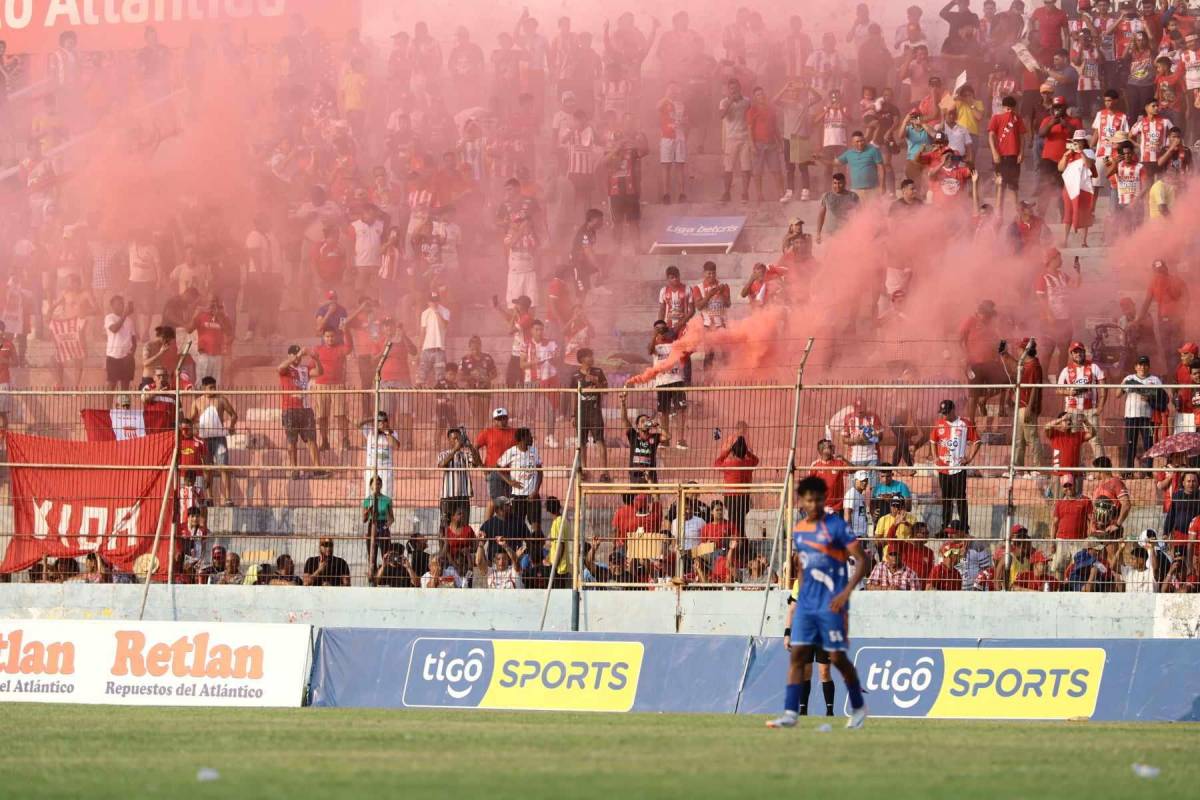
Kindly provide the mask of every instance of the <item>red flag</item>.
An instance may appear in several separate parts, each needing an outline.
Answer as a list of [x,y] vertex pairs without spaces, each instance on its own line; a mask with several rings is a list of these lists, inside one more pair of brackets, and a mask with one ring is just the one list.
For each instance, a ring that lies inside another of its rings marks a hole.
[[[10,433],[6,437],[11,473],[14,530],[0,572],[9,573],[26,569],[44,557],[77,557],[94,551],[119,571],[133,571],[135,558],[151,550],[174,444],[172,433],[161,433],[121,441],[99,442],[77,442]],[[168,520],[159,546],[156,574],[165,574],[171,527]],[[91,465],[123,465],[131,469],[98,469]],[[19,465],[55,464],[72,466],[50,467]],[[161,469],[132,469],[138,466],[155,466]]]
[[161,432],[170,428],[172,403],[156,402],[148,403],[144,409],[84,409],[80,411],[88,441],[98,442],[119,441],[144,436],[148,433]]

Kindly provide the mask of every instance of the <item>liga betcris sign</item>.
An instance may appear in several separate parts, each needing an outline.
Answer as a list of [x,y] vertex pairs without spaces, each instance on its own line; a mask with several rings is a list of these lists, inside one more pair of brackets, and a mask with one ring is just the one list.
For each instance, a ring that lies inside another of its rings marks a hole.
[[165,622],[80,621],[0,621],[0,701],[140,705],[298,707],[302,700],[311,644],[310,625]]
[[227,25],[232,31],[234,41],[264,42],[277,40],[295,31],[299,20],[303,20],[304,28],[317,30],[327,35],[341,34],[360,25],[359,0],[0,0],[0,39],[6,40],[9,53],[48,53],[57,49],[59,36],[66,31],[74,31],[78,38],[78,49],[83,52],[137,49],[143,45],[144,30],[148,25],[155,28],[162,43],[170,47],[187,46],[192,33],[214,34]]

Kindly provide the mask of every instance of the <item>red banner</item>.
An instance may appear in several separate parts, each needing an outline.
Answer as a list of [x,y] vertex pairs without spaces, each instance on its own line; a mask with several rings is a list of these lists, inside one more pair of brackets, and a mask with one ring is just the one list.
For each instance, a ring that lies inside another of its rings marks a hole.
[[222,28],[229,27],[235,41],[263,42],[276,41],[295,31],[301,19],[307,28],[340,38],[349,29],[360,27],[359,0],[0,0],[0,37],[6,40],[9,54],[50,53],[57,48],[59,34],[68,31],[76,32],[79,51],[133,50],[143,46],[146,26],[154,26],[162,43],[169,47],[184,47],[194,32],[213,40]]
[[[136,559],[151,549],[162,502],[167,470],[97,469],[95,465],[170,466],[174,441],[170,432],[112,442],[78,442],[7,433],[6,437],[11,473],[14,530],[0,572],[9,573],[26,569],[44,557],[78,557],[95,551],[117,571],[133,572]],[[168,519],[161,539],[155,573],[165,575],[171,527]],[[19,466],[49,464],[62,466]]]

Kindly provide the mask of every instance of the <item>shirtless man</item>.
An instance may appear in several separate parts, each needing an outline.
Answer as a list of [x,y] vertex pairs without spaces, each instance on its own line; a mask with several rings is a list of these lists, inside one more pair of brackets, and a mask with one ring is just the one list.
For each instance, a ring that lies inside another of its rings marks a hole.
[[[228,467],[228,437],[235,433],[239,417],[234,407],[227,397],[218,393],[216,379],[206,375],[201,381],[202,394],[193,400],[188,416],[195,423],[198,435],[203,441],[210,456],[210,465]],[[217,472],[221,477],[224,489],[224,505],[233,507],[232,482],[232,471],[224,469]],[[206,485],[214,504],[217,500],[217,479],[211,470],[206,472]]]
[[87,318],[97,314],[90,292],[83,289],[79,275],[72,273],[66,278],[66,287],[50,308],[51,330],[55,343],[56,355],[53,364],[56,387],[65,387],[65,369],[70,366],[74,375],[74,387],[78,388],[82,382],[82,375],[86,358],[86,340],[83,329]]

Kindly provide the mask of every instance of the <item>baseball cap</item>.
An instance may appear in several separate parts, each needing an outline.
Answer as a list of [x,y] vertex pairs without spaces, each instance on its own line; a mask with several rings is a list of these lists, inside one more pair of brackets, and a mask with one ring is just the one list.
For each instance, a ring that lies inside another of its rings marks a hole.
[[498,407],[493,410],[492,415],[492,419],[497,419],[509,417],[509,413],[507,409],[503,407]]
[[493,502],[494,506],[498,508],[508,506],[512,501],[510,497],[502,495],[496,498],[495,498]]
[[1066,106],[1067,104],[1065,97],[1061,96],[1055,96],[1052,100],[1052,105],[1057,106]]
[[953,552],[961,552],[961,543],[954,541],[943,543],[940,549],[941,556],[945,556]]
[[1086,130],[1081,129],[1074,132],[1072,139],[1078,141],[1086,141],[1090,138]]
[[1137,541],[1140,546],[1145,547],[1148,545],[1150,539],[1153,538],[1157,540],[1158,536],[1156,531],[1152,529],[1144,529],[1139,535]]
[[1079,350],[1086,351],[1086,347],[1081,341],[1075,340],[1070,343],[1069,347],[1069,351],[1074,351]]
[[944,415],[954,410],[955,406],[954,402],[948,398],[940,402],[938,408],[938,413]]
[[1128,133],[1121,131],[1113,134],[1110,138],[1110,144],[1118,144],[1131,141]]
[[948,522],[944,524],[944,529],[947,530],[963,531],[965,529],[962,521],[958,519],[952,519]]
[[1015,536],[1019,534],[1023,534],[1027,533],[1027,528],[1018,523],[1011,526],[1010,535]]
[[893,495],[889,501],[889,506],[897,506],[904,507],[905,501],[903,497],[899,495]]
[[854,473],[853,478],[856,481],[869,481],[870,477],[869,472],[865,470],[859,470]]
[[1200,345],[1198,345],[1194,342],[1187,342],[1180,347],[1179,352],[1182,353],[1188,353],[1194,355],[1200,355]]
[[1137,364],[1150,365],[1150,359],[1147,355],[1142,355],[1137,358],[1136,362]]

